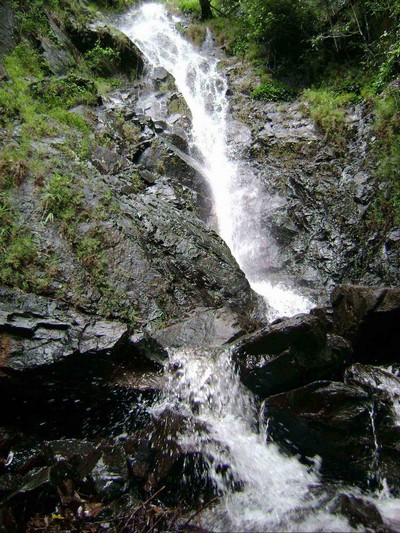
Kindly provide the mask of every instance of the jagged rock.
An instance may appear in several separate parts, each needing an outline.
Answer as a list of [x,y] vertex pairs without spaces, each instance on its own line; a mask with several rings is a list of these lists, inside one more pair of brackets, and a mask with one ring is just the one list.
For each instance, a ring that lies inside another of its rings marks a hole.
[[354,351],[354,356],[357,361],[374,363],[395,362],[399,359],[400,353],[400,288],[378,288],[346,285],[334,287],[331,297],[333,311],[334,331],[348,339],[352,344]]
[[128,338],[128,329],[126,325],[116,322],[94,319],[64,308],[57,301],[16,290],[1,288],[0,293],[0,327],[1,367],[2,371],[22,371],[43,366],[50,365],[76,354],[110,354]]
[[99,146],[93,146],[91,152],[91,158],[93,163],[98,170],[102,173],[113,173],[119,170],[123,170],[128,168],[131,164],[129,160],[123,157],[119,154],[105,147]]
[[290,319],[286,319],[242,338],[234,345],[234,358],[239,368],[243,383],[259,396],[263,397],[292,389],[318,379],[331,378],[339,372],[350,358],[351,352],[349,344],[341,337],[328,333],[328,324],[325,316],[309,315],[299,315]]

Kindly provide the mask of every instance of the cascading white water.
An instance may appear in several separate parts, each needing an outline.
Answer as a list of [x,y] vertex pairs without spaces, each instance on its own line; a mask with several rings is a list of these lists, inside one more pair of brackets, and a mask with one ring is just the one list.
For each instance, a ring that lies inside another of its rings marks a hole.
[[[172,75],[192,114],[192,139],[202,167],[202,173],[206,177],[212,192],[214,207],[219,233],[228,245],[254,290],[263,296],[271,308],[269,319],[308,311],[314,305],[307,298],[279,284],[274,286],[265,278],[264,269],[271,261],[273,243],[269,242],[262,224],[262,214],[268,207],[256,177],[229,152],[227,134],[228,102],[226,96],[227,82],[218,69],[218,60],[209,53],[203,53],[182,37],[175,27],[179,19],[172,17],[161,4],[144,4],[140,10],[132,12],[126,16],[121,28],[140,48],[152,66],[162,67]],[[205,50],[210,49],[206,41]]]
[[263,432],[259,432],[255,426],[256,414],[252,397],[241,384],[233,369],[229,349],[218,353],[190,350],[170,352],[169,365],[166,371],[168,380],[163,399],[153,410],[155,416],[163,412],[178,412],[190,421],[183,433],[178,436],[178,443],[183,449],[200,451],[207,463],[209,475],[221,497],[220,502],[212,511],[202,513],[203,525],[216,531],[351,531],[350,527],[346,520],[328,513],[322,509],[322,498],[313,494],[319,483],[318,474],[300,463],[297,459],[283,456],[275,444],[265,442]]

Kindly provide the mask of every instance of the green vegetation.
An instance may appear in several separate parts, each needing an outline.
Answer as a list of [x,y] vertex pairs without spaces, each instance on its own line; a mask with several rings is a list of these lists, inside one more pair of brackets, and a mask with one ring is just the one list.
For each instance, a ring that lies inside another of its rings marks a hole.
[[99,41],[97,41],[94,47],[85,53],[84,56],[87,65],[91,70],[100,75],[107,71],[109,69],[109,65],[120,60],[120,55],[119,51],[114,49],[110,47],[103,47]]
[[38,261],[37,251],[32,234],[24,226],[18,215],[13,208],[8,192],[0,192],[0,283],[9,284],[17,284],[23,288],[30,289],[32,285],[32,270]]
[[324,131],[328,140],[334,142],[339,148],[344,149],[348,136],[347,125],[345,119],[345,110],[354,100],[355,96],[351,93],[347,93],[337,94],[330,90],[326,89],[309,89],[304,92],[304,99],[309,103],[311,116],[314,120]]
[[181,11],[186,14],[196,15],[196,16],[200,17],[201,13],[199,1],[197,0],[181,0],[178,2],[178,6]]
[[272,81],[265,82],[260,85],[251,92],[251,96],[256,99],[260,100],[273,101],[289,101],[294,97],[294,93],[293,89],[275,80],[270,80]]

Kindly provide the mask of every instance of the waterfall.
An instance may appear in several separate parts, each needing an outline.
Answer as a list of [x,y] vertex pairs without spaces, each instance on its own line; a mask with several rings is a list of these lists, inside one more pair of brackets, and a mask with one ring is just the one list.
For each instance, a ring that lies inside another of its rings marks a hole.
[[[323,486],[318,470],[319,461],[316,457],[312,467],[302,464],[298,458],[284,455],[275,443],[268,441],[268,430],[257,410],[254,398],[242,385],[233,368],[229,350],[212,351],[187,349],[171,352],[165,371],[167,382],[162,398],[151,410],[154,417],[170,412],[179,414],[186,422],[177,437],[180,449],[199,452],[206,463],[208,475],[219,497],[218,502],[201,513],[198,524],[215,531],[352,531],[351,527],[345,518],[329,511],[329,504],[335,496],[335,488]],[[263,296],[272,308],[269,318],[309,311],[313,304],[300,294],[282,285],[273,285],[264,273],[275,245],[268,240],[262,225],[262,214],[268,207],[268,203],[256,178],[230,147],[228,137],[228,117],[227,82],[218,69],[218,59],[214,56],[209,33],[202,50],[198,50],[181,36],[176,27],[179,19],[168,13],[161,4],[145,4],[125,15],[120,27],[139,47],[152,67],[162,67],[171,74],[191,113],[192,119],[192,156],[208,182],[212,195],[219,234],[225,240],[254,290]],[[379,507],[382,512],[395,520],[398,504],[387,491],[369,496]],[[351,490],[342,486],[337,489],[357,495],[361,492],[353,486]],[[396,414],[400,413],[398,397],[393,401]]]
[[266,265],[270,264],[275,245],[268,237],[262,223],[263,213],[269,206],[257,179],[245,164],[236,158],[228,143],[228,118],[227,81],[218,68],[218,59],[210,53],[210,34],[207,38],[202,51],[198,50],[179,33],[175,26],[179,19],[168,14],[162,4],[144,4],[140,10],[129,12],[120,27],[139,47],[153,67],[162,67],[172,75],[192,115],[192,143],[203,174],[206,178],[212,193],[214,209],[220,236],[224,239],[249,281],[253,289],[264,297],[271,309],[268,319],[309,311],[313,304],[307,298],[280,284],[272,285],[265,276]]

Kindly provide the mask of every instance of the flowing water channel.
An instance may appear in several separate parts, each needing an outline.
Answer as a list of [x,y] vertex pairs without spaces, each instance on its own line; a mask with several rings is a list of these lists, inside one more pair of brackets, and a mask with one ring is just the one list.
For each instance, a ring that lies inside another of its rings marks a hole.
[[[210,352],[203,350],[179,350],[171,353],[166,371],[168,382],[161,401],[153,409],[153,415],[172,411],[192,421],[178,437],[180,448],[199,451],[207,464],[208,474],[220,498],[218,504],[200,514],[202,525],[215,531],[348,531],[352,529],[346,519],[329,512],[332,495],[320,481],[317,457],[312,467],[303,465],[297,458],[283,455],[275,444],[266,441],[267,429],[264,425],[251,395],[241,384],[233,369],[229,350]],[[218,69],[218,59],[213,52],[210,34],[200,51],[184,39],[177,29],[179,19],[169,14],[161,4],[144,4],[141,8],[131,11],[121,22],[120,27],[139,47],[152,67],[162,67],[171,74],[191,113],[192,119],[191,137],[193,152],[211,190],[219,233],[228,245],[255,291],[262,295],[273,309],[269,318],[309,311],[313,304],[300,294],[281,285],[272,285],[263,275],[263,264],[267,259],[269,243],[266,239],[260,221],[260,211],[265,208],[265,200],[254,176],[241,163],[230,149],[227,139],[228,117],[227,82]]]
[[270,241],[262,224],[262,213],[266,206],[266,199],[255,176],[236,155],[228,142],[229,118],[226,79],[218,69],[219,59],[213,55],[213,45],[209,33],[200,51],[184,38],[176,28],[179,19],[168,14],[161,4],[145,4],[140,11],[128,15],[122,25],[122,29],[139,47],[153,67],[162,67],[171,74],[192,115],[191,142],[194,155],[211,191],[218,232],[230,248],[233,255],[246,275],[253,289],[264,297],[270,307],[269,318],[305,312],[312,308],[312,302],[300,294],[280,284],[272,285],[264,275],[265,265],[270,263],[271,251],[275,244]]

